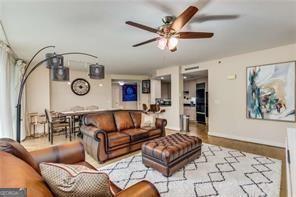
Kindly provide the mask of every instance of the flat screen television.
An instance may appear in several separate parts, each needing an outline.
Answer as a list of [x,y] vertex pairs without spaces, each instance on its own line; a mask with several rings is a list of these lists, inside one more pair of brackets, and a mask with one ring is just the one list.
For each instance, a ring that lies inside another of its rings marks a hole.
[[122,101],[125,102],[133,101],[137,101],[137,84],[126,84],[122,86]]

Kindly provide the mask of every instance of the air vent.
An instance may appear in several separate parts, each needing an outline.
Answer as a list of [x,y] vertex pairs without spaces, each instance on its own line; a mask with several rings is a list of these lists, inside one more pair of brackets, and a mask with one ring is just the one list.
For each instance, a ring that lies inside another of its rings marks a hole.
[[193,67],[185,68],[185,72],[186,71],[192,70],[199,69],[199,66],[197,66]]

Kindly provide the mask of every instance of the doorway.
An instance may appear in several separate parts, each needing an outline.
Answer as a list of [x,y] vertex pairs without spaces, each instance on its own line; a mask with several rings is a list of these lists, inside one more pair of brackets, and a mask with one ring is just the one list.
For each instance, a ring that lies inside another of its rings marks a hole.
[[183,74],[183,87],[184,93],[183,91],[184,105],[184,114],[189,116],[190,120],[190,129],[194,131],[207,133],[207,129],[209,124],[208,101],[208,70],[204,70],[200,71],[197,71],[189,73]]

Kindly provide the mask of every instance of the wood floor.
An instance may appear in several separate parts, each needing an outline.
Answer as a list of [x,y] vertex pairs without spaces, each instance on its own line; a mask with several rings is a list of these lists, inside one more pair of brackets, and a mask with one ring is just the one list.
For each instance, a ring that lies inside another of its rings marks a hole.
[[[285,197],[287,196],[286,172],[285,159],[285,149],[264,145],[241,141],[223,138],[218,137],[208,136],[207,132],[208,132],[207,126],[199,124],[194,123],[190,123],[190,132],[185,134],[196,136],[202,139],[204,143],[222,146],[227,148],[236,149],[245,152],[261,155],[281,160],[282,162],[282,170],[281,179],[280,196]],[[25,140],[22,144],[29,150],[34,150],[46,147],[51,146],[48,141],[46,137],[41,137],[43,138],[31,139]],[[133,153],[114,159],[103,164],[100,164],[88,155],[86,155],[86,160],[94,166],[97,167],[101,167],[130,156],[139,152],[139,151]],[[64,136],[58,136],[54,138],[54,145],[66,143],[67,142]],[[168,135],[176,132],[171,130],[166,130],[166,132]],[[77,138],[73,140],[79,140]]]

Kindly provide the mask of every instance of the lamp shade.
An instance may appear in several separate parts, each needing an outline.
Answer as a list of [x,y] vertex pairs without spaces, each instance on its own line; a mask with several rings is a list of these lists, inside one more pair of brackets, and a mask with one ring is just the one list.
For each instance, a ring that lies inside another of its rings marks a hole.
[[164,50],[166,48],[168,41],[166,38],[161,38],[158,42],[157,47],[162,50]]
[[51,80],[54,81],[69,81],[69,68],[67,67],[62,66],[58,66],[56,67],[52,67],[51,70]]
[[168,41],[168,46],[169,50],[174,50],[176,47],[178,43],[178,39],[174,37],[171,37]]
[[[47,68],[52,69],[50,68],[61,66],[63,65],[63,56],[56,56],[56,54],[54,53],[48,53],[46,54],[47,64]],[[49,59],[47,58],[51,58]],[[55,56],[57,57],[54,57]]]
[[104,79],[105,75],[105,70],[103,65],[95,64],[91,64],[89,67],[89,77],[92,79]]

